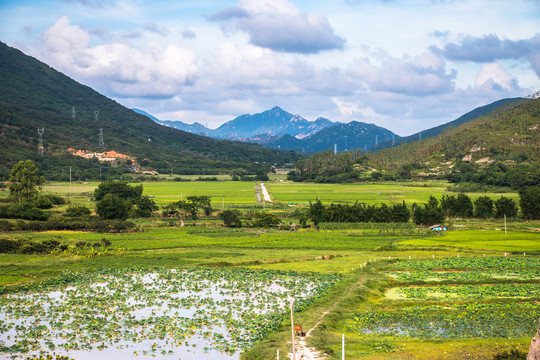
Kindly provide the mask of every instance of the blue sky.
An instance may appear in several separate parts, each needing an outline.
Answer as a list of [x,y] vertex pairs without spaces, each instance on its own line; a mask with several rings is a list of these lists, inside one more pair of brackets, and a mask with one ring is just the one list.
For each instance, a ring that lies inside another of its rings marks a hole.
[[540,90],[540,2],[536,0],[395,0],[327,0],[323,1],[293,0],[18,0],[0,0],[0,41],[17,48],[128,107],[140,108],[163,120],[178,120],[188,123],[199,122],[213,128],[241,114],[262,112],[276,105],[311,120],[321,116],[337,121],[348,122],[354,120],[378,124],[403,136],[453,120],[467,111],[505,97],[524,96]]

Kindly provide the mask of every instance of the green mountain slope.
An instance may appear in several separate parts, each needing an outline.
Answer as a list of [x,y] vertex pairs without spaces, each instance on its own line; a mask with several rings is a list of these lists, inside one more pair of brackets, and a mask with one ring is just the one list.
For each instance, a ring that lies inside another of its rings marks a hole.
[[[437,136],[431,138],[404,144],[391,148],[380,150],[369,155],[369,160],[388,172],[410,172],[412,176],[427,177],[446,177],[456,180],[456,174],[463,173],[479,174],[475,181],[490,184],[490,176],[495,177],[497,173],[512,172],[512,169],[518,169],[523,176],[533,176],[525,182],[531,185],[539,175],[540,163],[540,98],[520,100],[509,103],[486,116],[482,116],[454,128],[448,128]],[[523,179],[508,179],[503,186],[512,186]],[[460,180],[469,181],[465,176]]]
[[379,150],[399,145],[399,144],[406,143],[437,136],[447,130],[461,125],[482,116],[485,116],[508,103],[519,101],[521,98],[507,98],[499,100],[487,105],[479,107],[469,112],[450,122],[404,137],[398,139],[381,142],[374,150]]
[[[239,167],[252,168],[261,167],[255,163],[280,163],[293,161],[297,155],[291,152],[282,152],[253,144],[214,140],[162,126],[100,94],[88,87],[80,84],[39,61],[0,42],[0,178],[5,178],[11,166],[16,162],[28,158],[33,159],[49,178],[54,178],[69,166],[73,167],[76,174],[82,179],[95,177],[99,172],[100,163],[95,159],[88,160],[70,155],[66,149],[71,148],[93,151],[111,150],[134,157],[143,169],[169,173],[172,165],[175,173],[216,173]],[[43,141],[45,155],[38,156],[39,128],[44,128]],[[111,173],[125,172],[125,166],[114,168],[101,163],[102,170]],[[98,147],[100,129],[103,129],[104,150]],[[75,107],[76,116],[72,117],[72,107]],[[97,121],[94,111],[99,111]]]

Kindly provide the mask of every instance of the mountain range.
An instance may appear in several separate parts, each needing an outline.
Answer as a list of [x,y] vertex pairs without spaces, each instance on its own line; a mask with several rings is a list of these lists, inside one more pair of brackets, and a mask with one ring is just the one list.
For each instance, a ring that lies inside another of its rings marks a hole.
[[314,121],[310,121],[298,115],[294,115],[276,106],[271,109],[257,114],[245,114],[223,124],[216,129],[209,129],[199,123],[188,124],[178,121],[162,121],[147,113],[138,109],[133,110],[150,118],[160,124],[193,133],[220,139],[227,139],[255,143],[271,148],[285,150],[294,150],[304,152],[317,152],[337,148],[337,151],[344,151],[350,149],[358,149],[369,150],[381,142],[400,138],[399,136],[384,128],[371,124],[354,121],[347,123],[334,122],[321,116]]
[[301,153],[310,153],[334,149],[338,152],[355,149],[367,151],[375,151],[415,141],[437,136],[443,132],[488,114],[504,105],[518,100],[520,98],[506,98],[477,108],[450,122],[404,137],[398,135],[386,129],[373,124],[355,121],[347,123],[334,122],[328,119],[320,117],[314,121],[309,121],[298,115],[294,115],[277,106],[269,110],[255,114],[245,114],[223,124],[216,129],[210,129],[199,123],[187,124],[180,121],[163,121],[139,109],[133,110],[150,118],[160,124],[192,133],[219,139],[225,139],[255,143],[271,148],[283,150],[294,150]]

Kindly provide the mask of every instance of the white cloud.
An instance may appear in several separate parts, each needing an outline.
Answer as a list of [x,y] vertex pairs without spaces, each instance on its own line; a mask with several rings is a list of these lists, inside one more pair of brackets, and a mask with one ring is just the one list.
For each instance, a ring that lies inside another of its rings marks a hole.
[[359,106],[353,103],[344,101],[339,99],[339,98],[334,97],[333,96],[332,101],[337,107],[340,114],[347,117],[352,117],[356,114],[360,112]]
[[118,96],[140,96],[169,97],[174,95],[181,90],[183,86],[193,83],[199,71],[195,53],[190,50],[173,45],[161,46],[152,46],[142,49],[135,48],[126,43],[117,42],[94,46],[90,46],[90,34],[78,26],[70,24],[69,18],[63,17],[41,35],[42,49],[41,57],[47,62],[58,67],[61,71],[93,80],[99,80],[103,83]]
[[442,58],[430,52],[424,53],[413,58],[406,56],[402,58],[397,58],[392,56],[381,50],[379,50],[371,54],[379,64],[372,62],[369,57],[357,58],[350,69],[350,73],[355,77],[364,82],[371,90],[400,93],[408,95],[419,96],[431,95],[435,93],[441,94],[452,91],[454,87],[453,80],[457,73],[453,70],[449,72],[446,69],[446,63]]
[[343,49],[345,42],[343,38],[335,34],[333,29],[326,17],[320,14],[303,11],[299,9],[292,3],[286,0],[240,0],[237,6],[227,8],[210,16],[210,20],[223,22],[222,30],[229,37],[234,30],[243,31],[249,35],[251,44],[281,52],[300,53],[312,54],[327,50],[338,49]]
[[480,71],[477,76],[475,82],[475,86],[479,88],[485,88],[492,89],[497,88],[501,89],[508,90],[518,89],[517,80],[504,68],[497,62],[487,64],[483,64]]

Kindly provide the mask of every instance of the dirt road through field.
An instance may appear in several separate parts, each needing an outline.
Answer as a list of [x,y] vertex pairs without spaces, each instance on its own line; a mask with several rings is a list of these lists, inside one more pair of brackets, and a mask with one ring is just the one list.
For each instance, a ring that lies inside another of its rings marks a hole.
[[[310,337],[313,330],[317,328],[321,322],[323,318],[329,311],[325,311],[321,316],[318,322],[307,332],[305,337],[295,337],[296,343],[295,352],[296,360],[322,360],[327,358],[326,354],[323,352],[307,345],[306,340]],[[292,359],[292,351],[288,355],[288,359]]]

